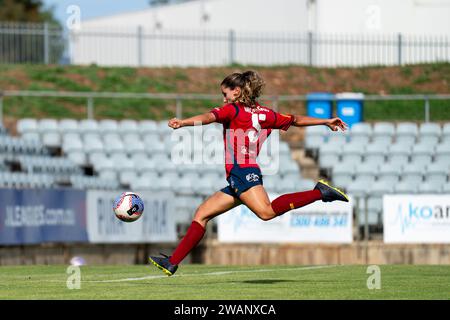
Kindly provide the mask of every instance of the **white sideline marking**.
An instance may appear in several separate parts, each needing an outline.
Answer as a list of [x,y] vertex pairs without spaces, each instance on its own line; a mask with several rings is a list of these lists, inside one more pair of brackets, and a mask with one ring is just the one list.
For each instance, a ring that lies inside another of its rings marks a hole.
[[[280,271],[294,271],[303,270],[318,269],[334,267],[338,265],[325,265],[323,266],[318,266],[302,267],[292,268],[270,269],[243,270],[221,271],[213,272],[197,274],[196,273],[192,274],[181,274],[170,276],[173,277],[183,277],[212,276],[241,273],[267,272]],[[110,280],[83,280],[83,282],[88,282],[107,283],[118,282],[139,281],[144,280],[164,278],[168,278],[168,275],[151,275],[143,277],[135,278],[130,278]]]

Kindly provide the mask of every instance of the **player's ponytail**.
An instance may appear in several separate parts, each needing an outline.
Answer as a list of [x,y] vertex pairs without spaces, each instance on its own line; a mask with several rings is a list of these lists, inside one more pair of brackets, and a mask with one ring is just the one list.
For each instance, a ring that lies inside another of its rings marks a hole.
[[243,73],[234,73],[228,76],[222,81],[221,85],[227,87],[231,89],[235,89],[237,87],[241,88],[241,93],[235,100],[249,106],[254,106],[257,98],[261,95],[265,82],[257,72],[253,71],[247,71]]

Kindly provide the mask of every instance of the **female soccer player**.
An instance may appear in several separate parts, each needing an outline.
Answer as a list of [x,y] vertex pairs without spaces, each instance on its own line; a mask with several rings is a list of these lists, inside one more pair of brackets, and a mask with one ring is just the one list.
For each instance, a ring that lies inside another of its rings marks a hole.
[[261,219],[265,221],[270,220],[293,209],[302,207],[319,200],[326,202],[338,200],[347,202],[348,198],[343,192],[329,185],[324,181],[320,180],[313,190],[282,195],[271,202],[266,191],[263,186],[263,178],[260,168],[256,162],[256,158],[264,140],[268,137],[273,129],[287,130],[291,126],[299,127],[317,125],[327,125],[332,131],[346,130],[347,126],[340,118],[322,119],[296,115],[287,115],[278,113],[265,106],[261,106],[257,101],[264,85],[263,79],[254,71],[249,71],[242,73],[234,73],[228,76],[222,81],[221,86],[225,105],[213,109],[209,112],[183,120],[175,118],[171,119],[168,124],[171,128],[175,129],[196,124],[206,125],[215,122],[222,123],[224,129],[225,159],[225,167],[228,186],[216,192],[202,203],[197,209],[193,220],[185,235],[171,256],[162,255],[162,257],[150,256],[149,261],[170,276],[175,273],[180,263],[199,242],[205,233],[205,228],[209,220],[239,205],[244,204]]

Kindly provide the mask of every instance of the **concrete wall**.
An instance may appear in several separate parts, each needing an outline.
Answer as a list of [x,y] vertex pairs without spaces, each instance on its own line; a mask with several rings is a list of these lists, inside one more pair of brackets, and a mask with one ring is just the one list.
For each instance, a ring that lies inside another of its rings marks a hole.
[[[340,264],[450,264],[450,244],[412,245],[386,245],[378,241],[369,242],[368,248],[362,243],[355,243],[348,245],[300,244],[227,244],[219,243],[215,240],[207,240],[190,254],[183,263],[203,263],[211,265],[313,265]],[[170,254],[175,248],[175,244],[103,245],[64,245],[49,244],[40,246],[16,246],[0,247],[0,266],[5,265],[62,264],[69,265],[71,257],[78,256],[83,257],[88,265],[117,265],[146,264],[148,255],[163,252]]]
[[450,244],[414,245],[387,245],[377,241],[371,241],[367,247],[362,243],[356,243],[345,245],[301,244],[278,245],[274,244],[255,245],[225,244],[212,241],[204,248],[203,255],[204,264],[233,265],[275,265],[279,264],[294,265],[352,264],[450,264]]

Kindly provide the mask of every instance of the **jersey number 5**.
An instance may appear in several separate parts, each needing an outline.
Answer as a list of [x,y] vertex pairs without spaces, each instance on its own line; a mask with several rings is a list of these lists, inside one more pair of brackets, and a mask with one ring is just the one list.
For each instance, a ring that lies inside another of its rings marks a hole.
[[255,131],[253,131],[253,130],[248,133],[249,140],[252,144],[253,143],[257,142],[260,134],[261,128],[260,121],[265,121],[266,119],[266,115],[264,114],[252,114],[252,126]]

